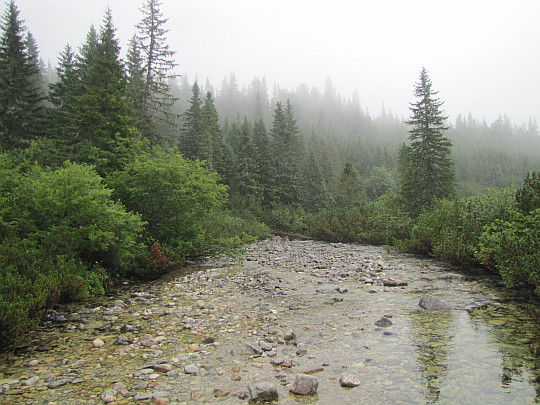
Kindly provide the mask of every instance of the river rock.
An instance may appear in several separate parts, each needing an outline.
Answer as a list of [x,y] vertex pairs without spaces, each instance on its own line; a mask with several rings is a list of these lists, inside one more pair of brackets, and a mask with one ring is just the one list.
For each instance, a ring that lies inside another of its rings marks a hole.
[[258,344],[261,349],[268,352],[272,350],[273,348],[272,344],[269,343],[263,340],[260,340]]
[[105,391],[102,393],[101,398],[105,403],[110,403],[116,401],[116,399],[117,391],[114,389],[109,389]]
[[307,349],[305,345],[306,344],[300,343],[297,346],[296,354],[299,356],[303,356],[303,355],[307,354]]
[[429,295],[425,295],[421,297],[421,298],[418,305],[423,309],[427,311],[446,311],[450,309],[450,307],[440,300],[439,299]]
[[376,325],[380,327],[387,327],[392,325],[393,324],[391,320],[386,317],[383,317],[381,318],[375,322],[375,326]]
[[339,378],[339,382],[341,386],[341,387],[350,388],[356,387],[360,385],[360,383],[358,379],[354,376],[350,375],[344,375]]
[[251,401],[262,402],[269,402],[278,400],[278,393],[277,388],[274,384],[267,382],[258,382],[256,383],[252,383],[248,385],[248,390],[250,397]]
[[304,374],[297,374],[290,388],[290,392],[301,395],[313,395],[317,393],[319,383],[316,377]]
[[383,286],[390,287],[396,287],[403,286],[407,286],[408,284],[406,281],[389,279],[385,279],[384,281],[383,279]]
[[39,381],[40,377],[38,376],[34,376],[24,381],[23,384],[26,386],[31,386],[35,384]]
[[199,369],[197,366],[193,365],[188,365],[184,367],[184,373],[186,374],[193,375],[197,375],[199,371]]
[[49,383],[48,386],[50,389],[54,389],[67,384],[70,382],[70,379],[61,379],[59,380],[55,380]]
[[95,348],[100,348],[104,346],[104,342],[100,339],[99,338],[92,341],[92,346]]

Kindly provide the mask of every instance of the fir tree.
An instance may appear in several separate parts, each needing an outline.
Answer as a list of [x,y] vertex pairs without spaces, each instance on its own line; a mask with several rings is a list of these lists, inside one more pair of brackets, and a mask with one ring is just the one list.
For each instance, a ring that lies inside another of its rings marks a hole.
[[144,105],[145,101],[145,75],[143,65],[143,61],[139,46],[139,39],[134,35],[130,40],[127,55],[126,65],[127,75],[128,97],[134,108],[138,118],[139,122],[147,122],[151,119],[146,116],[147,112]]
[[187,111],[183,114],[182,121],[182,127],[180,143],[180,149],[186,158],[191,159],[197,159],[199,156],[201,142],[202,128],[202,108],[203,104],[200,93],[200,88],[197,82],[195,82],[192,87],[192,95],[190,101],[190,105]]
[[257,155],[258,182],[262,189],[263,204],[268,207],[271,206],[275,199],[275,181],[276,171],[273,153],[273,147],[262,118],[260,118],[255,122],[253,130],[253,136],[255,148]]
[[32,140],[42,134],[44,112],[42,102],[44,98],[42,91],[35,79],[39,73],[39,68],[34,57],[29,53],[25,36],[25,28],[22,20],[18,17],[20,13],[13,0],[8,3],[6,11],[2,18],[0,44],[0,148],[11,149],[26,146]]
[[448,128],[445,123],[446,117],[441,109],[443,102],[435,97],[438,93],[432,90],[432,84],[425,67],[421,72],[419,81],[415,87],[416,102],[411,104],[410,108],[412,115],[405,123],[413,127],[409,131],[410,145],[402,148],[400,158],[401,192],[413,215],[430,208],[435,200],[451,196],[455,193],[455,175],[453,169],[453,163],[450,157],[452,142],[443,135]]
[[134,112],[131,105],[127,99],[127,82],[123,64],[119,58],[120,48],[116,37],[110,9],[108,9],[105,16],[104,24],[101,29],[93,63],[88,66],[83,83],[83,93],[78,100],[79,107],[78,130],[84,135],[78,153],[77,159],[96,165],[99,174],[106,174],[113,170],[121,169],[126,162],[132,155],[136,146],[137,131],[135,125]]
[[254,199],[259,199],[261,196],[261,189],[257,180],[257,171],[256,149],[253,141],[251,129],[246,116],[244,119],[241,129],[241,134],[237,156],[238,172],[238,181],[237,190],[240,195],[244,196],[248,196]]
[[346,207],[350,207],[358,205],[361,200],[361,196],[360,177],[357,170],[350,161],[346,161],[341,173],[340,179],[336,195],[336,201],[339,206]]
[[33,75],[32,79],[34,80],[34,86],[38,88],[43,93],[41,94],[46,94],[47,86],[46,88],[45,70],[45,66],[42,59],[39,57],[39,53],[38,49],[37,44],[33,35],[28,31],[26,38],[26,44],[28,56],[30,64],[34,65],[38,67],[37,72]]
[[294,113],[289,99],[285,110],[279,101],[276,106],[271,134],[273,138],[274,156],[276,171],[275,187],[277,199],[284,204],[297,204],[300,200],[299,188],[300,166],[303,160],[303,155],[301,145],[299,138],[299,131],[294,117]]
[[49,126],[50,135],[57,143],[57,148],[56,152],[63,156],[62,160],[73,159],[73,150],[80,140],[78,128],[78,113],[80,90],[79,74],[76,67],[75,55],[70,45],[68,43],[58,58],[57,75],[57,82],[49,84],[49,91],[48,98],[53,107],[50,109],[52,120]]
[[207,163],[207,167],[211,170],[220,171],[221,162],[223,153],[222,148],[221,132],[219,124],[219,118],[211,92],[207,92],[201,112],[201,138],[199,156],[200,160],[205,160]]
[[302,193],[302,204],[308,212],[316,212],[325,207],[330,200],[330,198],[323,175],[318,162],[312,149],[305,161],[302,171],[302,185],[301,189]]
[[160,137],[155,130],[157,122],[164,122],[170,125],[174,125],[175,117],[171,112],[171,107],[177,99],[171,95],[169,81],[179,77],[171,71],[177,66],[173,59],[175,52],[170,50],[169,46],[166,42],[166,35],[169,30],[164,28],[168,20],[160,10],[161,4],[160,0],[146,0],[140,10],[143,14],[143,18],[137,26],[138,32],[138,47],[140,51],[144,81],[141,116],[139,117],[140,127],[144,136],[155,141],[161,141]]

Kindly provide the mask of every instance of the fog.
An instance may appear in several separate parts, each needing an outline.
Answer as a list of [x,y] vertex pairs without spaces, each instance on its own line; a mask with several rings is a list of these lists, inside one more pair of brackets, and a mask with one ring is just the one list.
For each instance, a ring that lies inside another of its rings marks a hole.
[[[540,116],[540,55],[537,48],[540,41],[540,4],[538,0],[489,1],[479,0],[459,0],[451,2],[428,0],[392,0],[367,2],[300,0],[163,0],[161,10],[168,19],[168,42],[176,53],[177,72],[204,83],[208,79],[218,89],[223,78],[234,72],[240,84],[247,84],[255,77],[265,77],[270,88],[276,82],[283,88],[293,89],[302,83],[323,90],[328,76],[341,96],[349,99],[356,88],[363,108],[376,116],[384,103],[387,110],[404,117],[408,116],[409,102],[414,101],[413,88],[422,66],[426,67],[452,121],[459,113],[492,123],[499,115],[506,115],[517,125]],[[100,26],[106,9],[109,4],[124,52],[140,18],[140,0],[16,0],[23,19],[36,39],[42,58],[54,64],[67,42],[77,50],[84,41],[90,25]]]

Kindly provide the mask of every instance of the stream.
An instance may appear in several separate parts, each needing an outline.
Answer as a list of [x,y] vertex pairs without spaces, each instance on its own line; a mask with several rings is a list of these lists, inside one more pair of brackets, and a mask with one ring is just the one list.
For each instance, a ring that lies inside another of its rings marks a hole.
[[[499,279],[479,270],[467,271],[434,260],[388,251],[382,247],[288,240],[278,237],[251,245],[240,262],[226,257],[211,259],[148,284],[128,286],[102,299],[56,307],[38,330],[29,334],[29,344],[0,354],[0,405],[37,404],[57,405],[138,404],[248,404],[257,384],[266,383],[274,388],[278,404],[535,404],[540,393],[540,342],[537,326],[529,314],[528,306],[538,307],[539,300],[528,290],[506,289]],[[290,392],[298,375],[309,377],[316,385],[316,393],[308,396]],[[442,308],[420,308],[419,301],[429,298]]]

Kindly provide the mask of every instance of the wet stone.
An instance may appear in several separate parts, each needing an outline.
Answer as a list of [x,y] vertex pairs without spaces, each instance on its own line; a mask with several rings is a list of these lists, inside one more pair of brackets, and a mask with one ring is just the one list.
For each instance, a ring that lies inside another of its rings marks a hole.
[[341,387],[350,388],[356,387],[360,385],[360,381],[354,376],[350,375],[344,375],[339,378],[339,382],[341,386]]
[[251,400],[257,402],[263,402],[278,401],[278,392],[277,388],[274,384],[267,382],[258,382],[256,383],[252,383],[248,385],[248,389],[249,395]]
[[393,322],[389,319],[386,317],[382,317],[375,322],[375,326],[376,325],[380,327],[387,327],[393,325]]
[[317,394],[317,390],[318,388],[319,382],[317,378],[313,376],[304,374],[297,374],[290,388],[290,392],[300,395],[312,395]]

